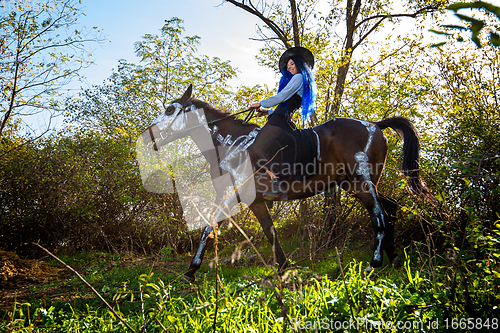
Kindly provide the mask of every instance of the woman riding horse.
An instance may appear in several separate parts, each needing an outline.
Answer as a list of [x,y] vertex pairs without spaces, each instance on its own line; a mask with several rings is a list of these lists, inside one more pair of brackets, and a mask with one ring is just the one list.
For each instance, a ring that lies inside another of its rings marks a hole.
[[[278,94],[262,101],[251,104],[249,109],[258,109],[257,115],[262,116],[268,114],[268,121],[257,136],[253,145],[253,150],[258,158],[258,165],[265,168],[272,178],[272,189],[264,193],[264,199],[269,200],[283,199],[284,192],[280,188],[279,178],[274,173],[279,173],[281,179],[290,177],[291,175],[281,172],[285,165],[289,166],[300,161],[291,160],[295,155],[289,152],[295,148],[294,140],[292,135],[296,128],[291,119],[294,112],[302,107],[302,118],[305,122],[314,111],[316,99],[316,84],[311,70],[314,64],[313,54],[308,50],[302,47],[293,47],[284,52],[279,61],[279,68],[282,74],[278,89]],[[280,163],[271,163],[280,150],[285,150],[281,155]],[[275,110],[264,110],[260,107],[269,108],[279,105]]]

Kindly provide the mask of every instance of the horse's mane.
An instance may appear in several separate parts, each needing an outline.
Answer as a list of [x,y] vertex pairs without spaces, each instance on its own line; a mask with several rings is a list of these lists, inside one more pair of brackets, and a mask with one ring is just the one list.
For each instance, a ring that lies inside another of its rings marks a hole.
[[212,121],[223,120],[221,119],[228,120],[233,120],[237,125],[246,127],[251,126],[255,127],[255,124],[246,123],[241,119],[237,118],[233,113],[229,111],[225,111],[217,109],[209,103],[195,98],[190,98],[189,101],[198,108],[204,109],[207,117],[207,121],[211,122]]

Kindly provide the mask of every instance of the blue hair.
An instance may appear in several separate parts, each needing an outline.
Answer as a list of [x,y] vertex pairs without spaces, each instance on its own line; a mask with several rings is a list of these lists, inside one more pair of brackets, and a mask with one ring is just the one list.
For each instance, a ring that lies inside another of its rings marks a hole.
[[[312,74],[311,70],[301,57],[294,56],[290,58],[288,58],[293,60],[299,73],[301,73],[303,78],[303,93],[301,105],[302,113],[302,118],[304,122],[314,113],[316,100],[317,96],[317,89],[313,74]],[[278,88],[278,92],[285,88],[293,76],[290,72],[286,71],[286,67],[282,69],[282,76],[280,80]],[[288,103],[286,100],[278,105],[286,108]]]

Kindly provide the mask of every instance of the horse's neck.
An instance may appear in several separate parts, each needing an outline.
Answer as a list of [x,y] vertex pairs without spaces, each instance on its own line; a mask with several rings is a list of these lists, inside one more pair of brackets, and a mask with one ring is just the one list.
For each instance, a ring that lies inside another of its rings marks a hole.
[[[247,135],[258,126],[253,126],[245,125],[229,114],[205,105],[196,105],[199,109],[203,109],[209,129],[209,133],[211,137],[210,142],[217,146],[224,146],[231,145],[232,142],[243,135]],[[201,142],[201,137],[196,144],[206,145],[206,142]],[[206,135],[202,140],[207,140]]]
[[225,146],[232,145],[232,143],[240,138],[249,134],[257,126],[246,126],[236,121],[232,118],[228,118],[214,124],[211,128],[212,137],[215,145],[221,146]]

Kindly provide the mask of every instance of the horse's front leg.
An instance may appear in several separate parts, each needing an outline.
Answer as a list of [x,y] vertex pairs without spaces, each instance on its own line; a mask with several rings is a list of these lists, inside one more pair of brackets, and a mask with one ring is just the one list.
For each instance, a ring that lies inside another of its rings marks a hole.
[[206,225],[202,231],[198,248],[192,260],[188,270],[183,276],[182,279],[185,282],[190,283],[195,281],[195,273],[201,266],[206,249],[212,239],[216,237],[215,233],[221,223],[227,220],[220,221],[221,219],[222,216],[228,217],[229,215],[228,211],[225,210],[228,202],[220,199],[216,201],[219,202],[215,209],[213,213],[209,215],[209,221],[219,221],[219,222],[212,222],[212,225]]
[[182,281],[189,283],[195,281],[195,273],[201,266],[205,252],[210,240],[214,238],[214,227],[217,228],[218,224],[217,222],[212,226],[205,226],[202,231],[200,240],[198,248],[195,255],[192,260],[189,267],[188,271],[182,276]]

